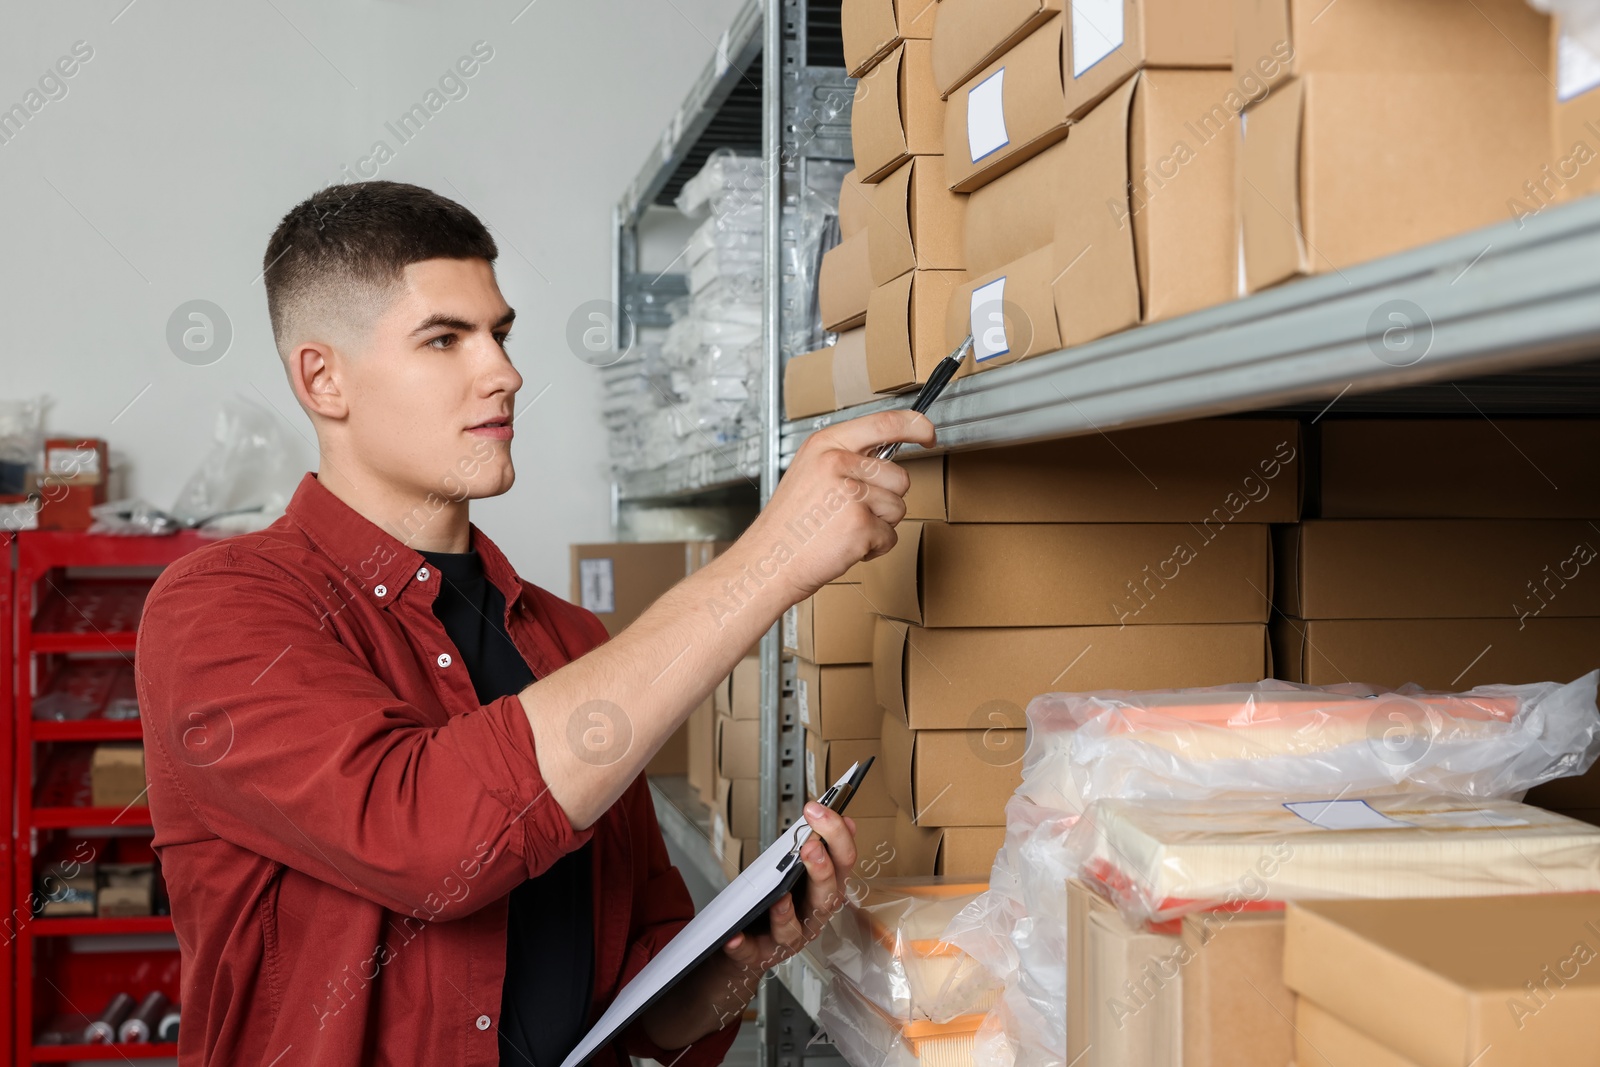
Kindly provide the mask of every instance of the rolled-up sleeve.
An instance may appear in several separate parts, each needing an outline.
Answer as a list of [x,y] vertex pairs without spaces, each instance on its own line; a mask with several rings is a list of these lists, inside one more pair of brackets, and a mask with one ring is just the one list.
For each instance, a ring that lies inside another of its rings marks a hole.
[[[152,789],[165,777],[202,824],[218,837],[398,912],[434,919],[458,918],[496,899],[590,839],[593,829],[577,830],[545,787],[526,714],[514,694],[445,719],[405,702],[328,628],[318,600],[289,575],[237,556],[157,585],[139,622],[136,667],[145,740],[160,765]],[[464,876],[474,878],[474,891],[458,900],[447,890]],[[244,613],[247,625],[217,626],[227,612]]]

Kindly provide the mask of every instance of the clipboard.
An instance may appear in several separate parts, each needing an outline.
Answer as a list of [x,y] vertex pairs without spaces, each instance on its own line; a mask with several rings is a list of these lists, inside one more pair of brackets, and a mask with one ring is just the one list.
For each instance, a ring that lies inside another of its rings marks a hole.
[[[795,889],[806,872],[798,853],[814,832],[803,817],[779,834],[778,838],[682,929],[624,988],[562,1063],[561,1067],[580,1067],[738,932],[755,930],[779,898]],[[817,801],[841,814],[874,760],[870,758],[853,764]]]

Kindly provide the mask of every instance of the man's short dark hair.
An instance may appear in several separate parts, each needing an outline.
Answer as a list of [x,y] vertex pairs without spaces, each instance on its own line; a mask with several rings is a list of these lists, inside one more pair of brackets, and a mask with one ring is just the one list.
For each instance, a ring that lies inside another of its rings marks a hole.
[[493,264],[498,254],[496,243],[480,220],[468,209],[431,191],[411,184],[379,180],[328,186],[288,211],[271,237],[262,264],[271,324],[278,349],[285,358],[304,332],[332,323],[359,328],[380,313],[399,285],[406,265],[434,258],[483,259]]

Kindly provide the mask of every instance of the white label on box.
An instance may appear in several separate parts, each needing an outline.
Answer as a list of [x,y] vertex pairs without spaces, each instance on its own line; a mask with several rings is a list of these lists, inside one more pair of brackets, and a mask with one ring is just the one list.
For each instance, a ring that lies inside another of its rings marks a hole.
[[726,832],[723,817],[720,812],[714,812],[712,819],[712,848],[715,854],[720,857],[724,851]]
[[1600,57],[1568,34],[1562,33],[1559,38],[1557,92],[1558,101],[1563,102],[1600,87]]
[[64,477],[86,476],[97,476],[101,474],[98,450],[94,448],[56,447],[47,450],[46,461],[47,473]]
[[1094,65],[1122,46],[1124,39],[1123,0],[1072,0],[1072,43],[1073,77],[1078,78]]
[[972,87],[968,92],[967,109],[967,131],[971,161],[975,163],[1009,143],[1005,121],[1003,101],[1003,79],[1005,71],[1003,67],[992,75]]
[[1412,826],[1413,824],[1394,819],[1375,810],[1364,800],[1319,800],[1284,803],[1284,807],[1294,814],[1323,829],[1338,830],[1386,829]]
[[798,649],[798,605],[791,605],[783,614],[783,643],[786,648]]
[[803,725],[811,726],[812,724],[809,712],[808,687],[807,679],[798,679],[796,683],[796,702],[800,721]]
[[599,614],[607,614],[616,612],[614,584],[614,567],[612,558],[580,559],[579,567],[581,606],[590,611]]
[[805,768],[808,797],[815,797],[821,795],[817,784],[816,761],[816,752],[808,748],[805,759]]
[[1006,278],[1002,276],[994,281],[975,289],[971,296],[969,324],[974,341],[975,360],[980,362],[1010,352],[1005,326],[1003,297]]

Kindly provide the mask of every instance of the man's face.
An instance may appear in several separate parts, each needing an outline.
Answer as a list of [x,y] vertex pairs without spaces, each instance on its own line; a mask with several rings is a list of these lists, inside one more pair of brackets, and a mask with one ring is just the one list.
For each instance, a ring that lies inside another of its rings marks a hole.
[[514,314],[500,294],[490,263],[482,259],[434,259],[411,264],[404,271],[402,291],[376,319],[363,352],[346,363],[342,377],[348,401],[347,440],[366,465],[398,491],[425,498],[430,491],[455,501],[493,496],[506,492],[515,480],[510,448],[516,394],[523,382],[503,348]]

